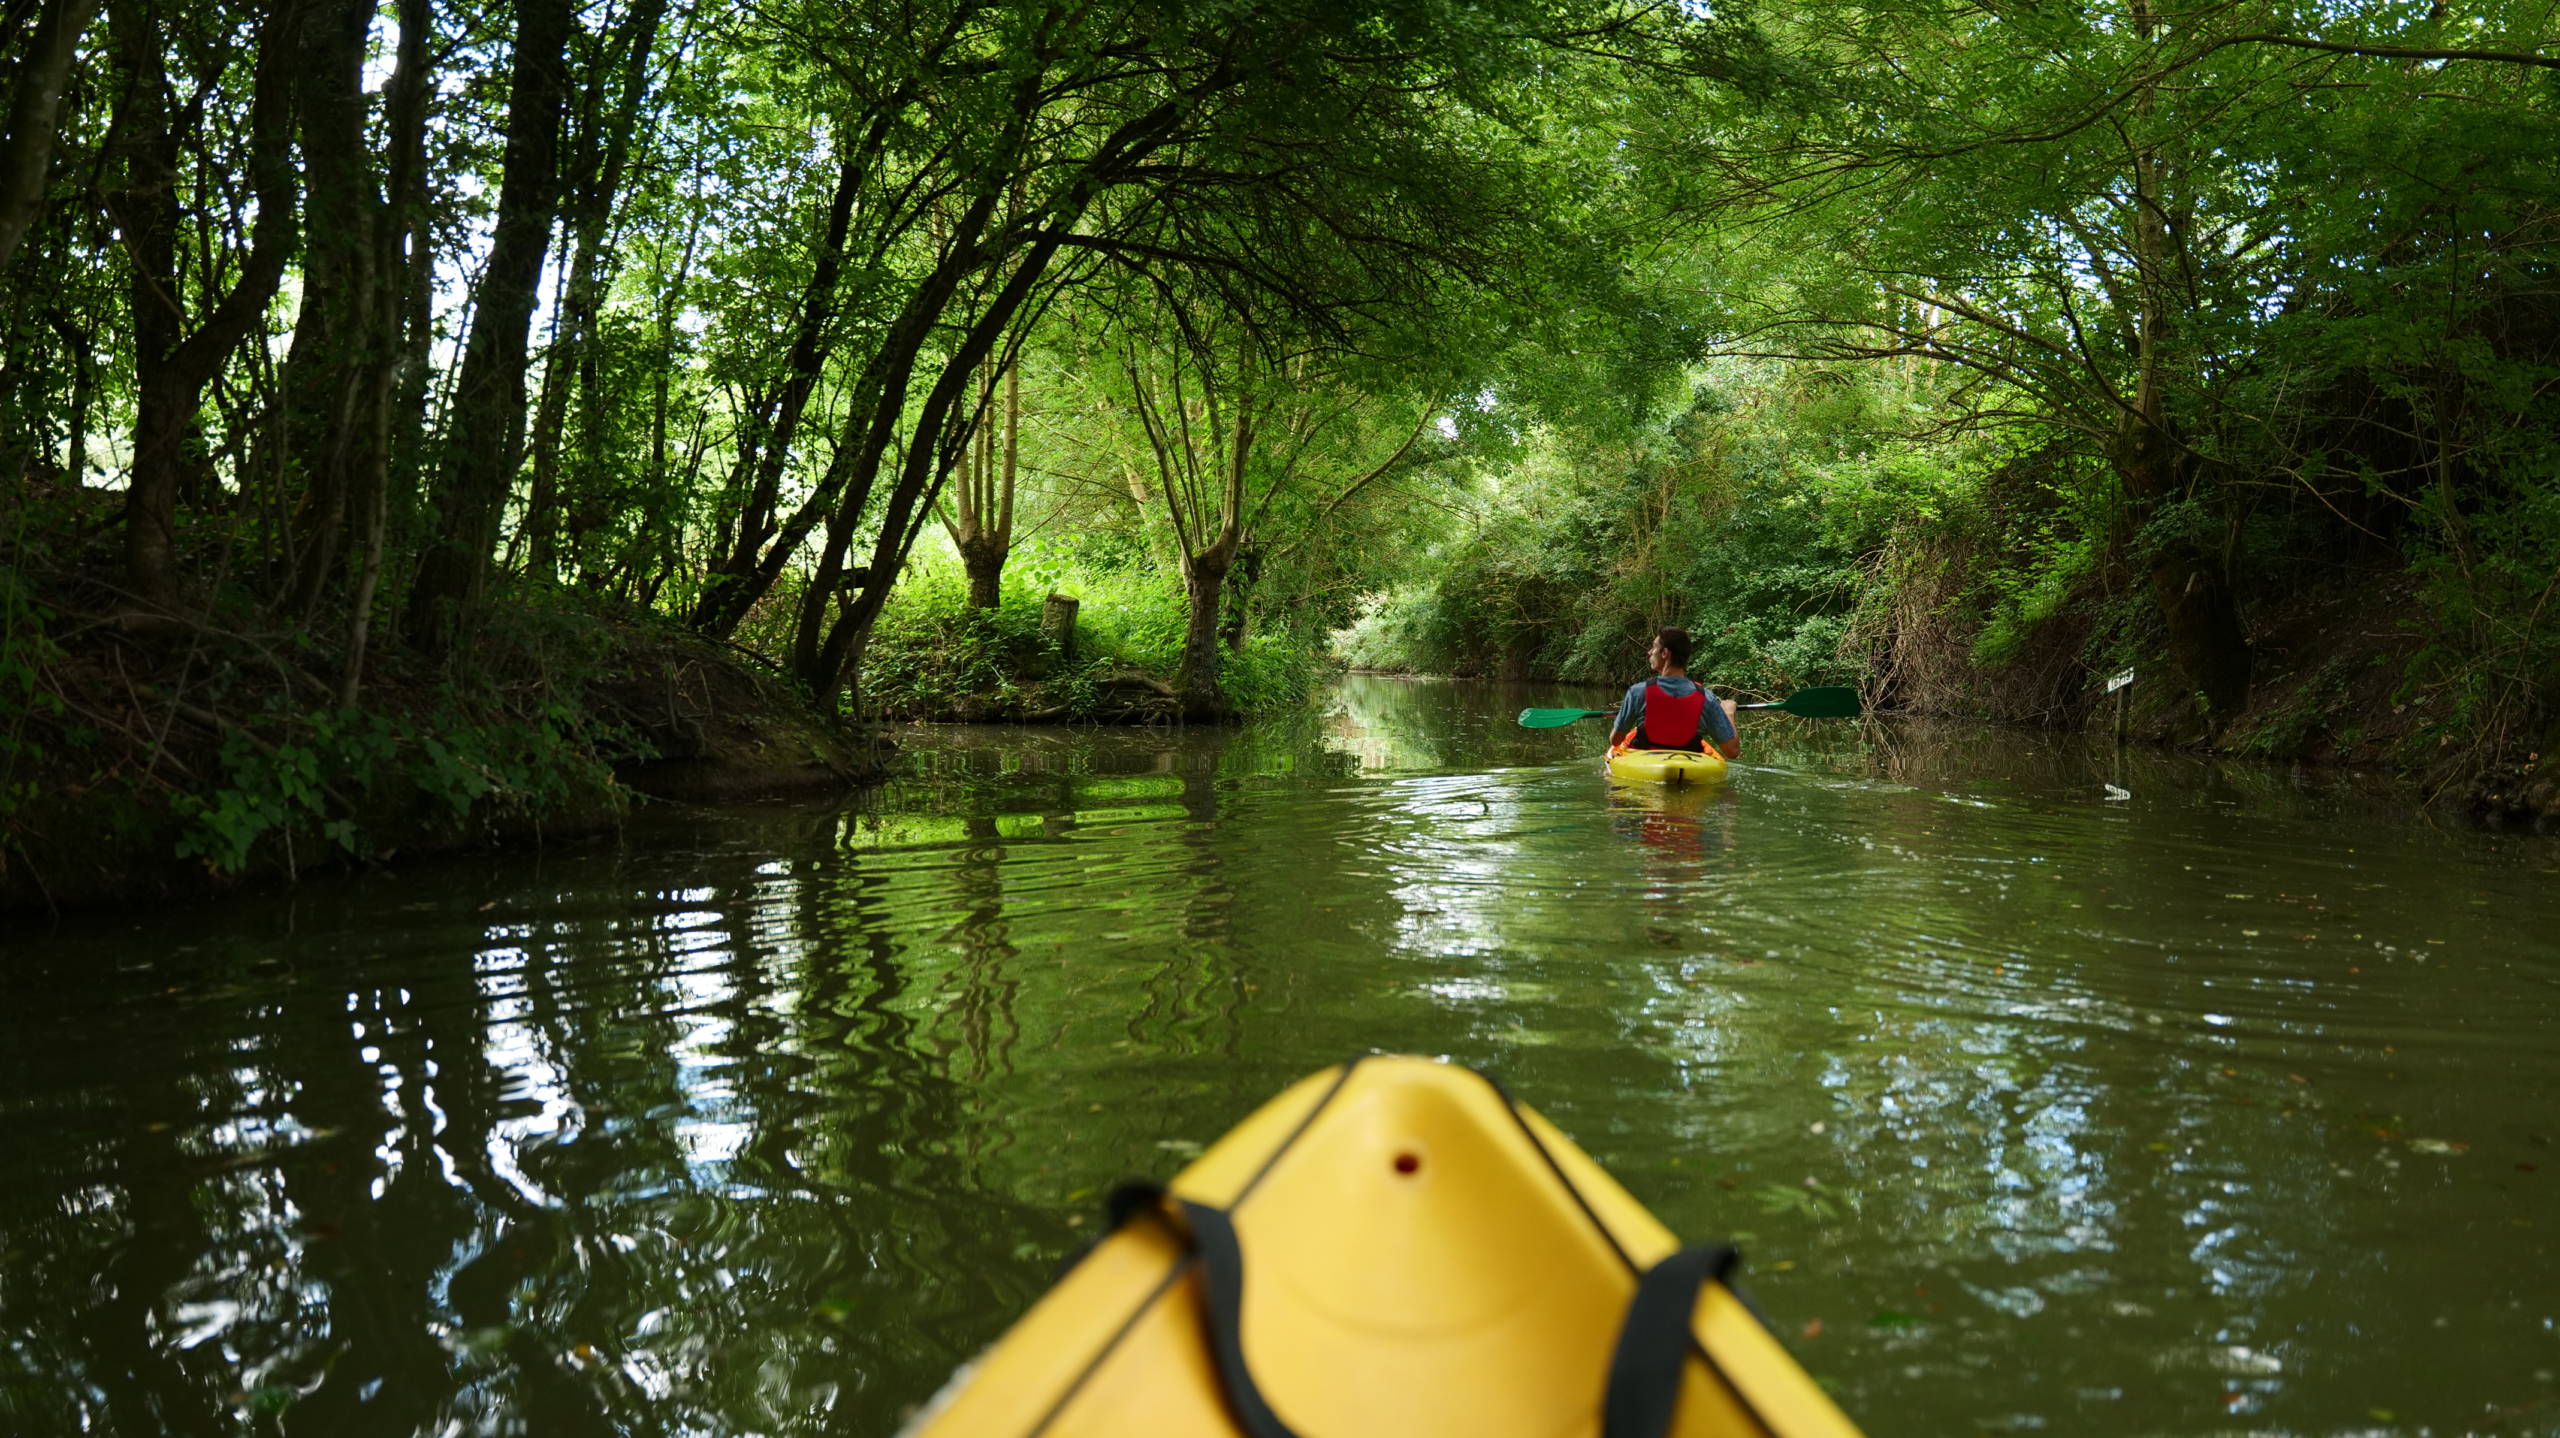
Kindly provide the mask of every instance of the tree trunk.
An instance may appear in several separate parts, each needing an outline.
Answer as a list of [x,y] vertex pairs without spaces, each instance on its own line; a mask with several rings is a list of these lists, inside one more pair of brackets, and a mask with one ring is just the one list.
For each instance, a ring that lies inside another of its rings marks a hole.
[[276,0],[261,25],[252,112],[251,166],[259,210],[237,281],[190,334],[176,255],[178,140],[170,128],[164,50],[158,18],[144,0],[124,0],[111,14],[111,32],[128,87],[122,116],[125,177],[115,205],[131,258],[136,390],[133,457],[125,505],[127,584],[147,602],[166,604],[175,598],[175,516],[180,495],[190,487],[188,470],[203,463],[194,443],[203,389],[260,322],[282,278],[296,222],[293,176],[286,156],[293,110],[288,97],[292,0]]
[[842,161],[815,265],[801,298],[793,345],[786,358],[786,377],[768,423],[751,417],[749,437],[741,447],[734,486],[745,491],[735,527],[718,546],[690,623],[702,632],[722,639],[732,632],[771,582],[757,577],[773,527],[783,467],[796,436],[807,398],[826,362],[826,321],[832,312],[845,247],[869,152],[848,149]]
[[110,208],[124,241],[129,263],[137,406],[125,516],[128,583],[143,599],[163,603],[172,587],[173,533],[183,423],[173,411],[177,401],[168,366],[186,325],[177,275],[176,144],[168,123],[168,90],[158,18],[139,0],[121,0],[110,16],[111,36],[126,86],[117,124],[123,174]]
[[1018,464],[1020,393],[1018,365],[1005,364],[1001,392],[992,379],[981,391],[966,458],[949,489],[950,507],[937,510],[961,561],[968,584],[968,605],[974,609],[993,610],[1001,606],[1001,577],[1009,555]]
[[78,42],[99,9],[102,0],[46,0],[25,55],[16,69],[5,136],[0,136],[0,273],[5,273],[23,237],[41,211],[48,186],[50,160],[56,138],[61,100]]
[[1231,709],[1221,688],[1219,631],[1224,586],[1230,562],[1224,552],[1193,556],[1183,569],[1188,612],[1185,640],[1175,686],[1186,716],[1210,720],[1227,717]]
[[[395,87],[392,120],[394,159],[388,198],[397,232],[392,238],[400,245],[400,308],[394,319],[397,372],[386,435],[386,484],[406,502],[420,493],[426,464],[426,411],[432,370],[434,245],[429,176],[423,146],[431,92],[425,84],[428,35],[433,22],[432,0],[399,0],[403,76],[414,67],[420,79],[413,98],[404,87]],[[410,35],[419,37],[412,55]]]
[[[560,442],[574,366],[568,359],[568,291],[577,262],[558,268],[551,306],[551,333],[543,349],[541,374],[527,439],[529,487],[521,517],[509,541],[504,563],[507,568],[516,568],[522,550],[530,541],[530,557],[523,568],[535,577],[551,580],[554,554],[553,517],[557,509]],[[563,233],[563,254],[571,253],[575,235]]]
[[1241,547],[1235,566],[1228,579],[1221,639],[1228,653],[1240,652],[1247,640],[1253,593],[1261,576],[1263,552],[1259,545]]
[[[526,515],[530,571],[546,579],[555,577],[559,566],[558,542],[565,528],[559,489],[568,404],[573,385],[579,390],[583,408],[594,409],[594,327],[609,276],[605,258],[613,211],[647,94],[648,65],[667,0],[641,0],[628,19],[616,106],[610,118],[591,121],[585,128],[606,125],[600,156],[591,152],[581,160],[564,252],[575,253],[560,302],[555,341],[547,358],[540,410],[535,426],[534,487]],[[599,92],[593,108],[601,112],[604,101]]]
[[50,320],[72,359],[74,379],[65,450],[65,477],[70,486],[79,487],[87,484],[90,414],[96,398],[97,372],[94,343],[88,331],[71,318],[57,314]]
[[436,523],[411,594],[406,619],[408,630],[428,652],[444,652],[459,635],[462,620],[483,598],[503,508],[522,456],[529,330],[557,206],[558,143],[565,90],[566,51],[574,25],[573,0],[521,0],[512,62],[503,177],[492,240],[460,373],[448,437],[451,457],[439,488]]
[[967,604],[971,609],[994,610],[1001,607],[1001,578],[1007,555],[1001,546],[981,540],[960,548],[959,552],[967,582]]
[[1225,719],[1232,712],[1219,679],[1221,652],[1219,643],[1225,584],[1244,545],[1248,472],[1260,429],[1250,381],[1254,355],[1248,340],[1239,351],[1239,374],[1245,377],[1231,396],[1232,419],[1218,479],[1216,524],[1195,506],[1186,525],[1174,500],[1180,489],[1168,476],[1165,492],[1176,519],[1177,535],[1187,535],[1181,565],[1188,603],[1186,638],[1175,686],[1187,715],[1197,718]]
[[396,70],[387,88],[391,160],[387,203],[374,207],[368,231],[377,300],[368,324],[369,349],[360,404],[367,423],[364,466],[354,487],[353,507],[359,556],[354,590],[350,596],[338,702],[351,709],[359,697],[369,644],[375,602],[386,558],[398,396],[409,388],[402,369],[411,312],[427,300],[432,280],[431,259],[421,254],[403,255],[404,244],[423,251],[428,243],[424,220],[412,217],[411,206],[423,215],[428,36],[431,0],[401,0],[401,39]]
[[[287,365],[288,447],[304,478],[294,565],[285,607],[308,624],[344,577],[348,540],[354,540],[358,607],[368,611],[381,564],[394,443],[394,420],[394,396],[403,391],[404,329],[424,276],[403,245],[419,243],[412,211],[423,165],[427,7],[423,0],[404,0],[398,66],[387,85],[391,166],[388,201],[377,173],[364,76],[377,0],[331,0],[315,10],[302,46],[302,128],[311,220],[301,308]],[[340,683],[350,692],[360,673],[369,621],[351,615]]]

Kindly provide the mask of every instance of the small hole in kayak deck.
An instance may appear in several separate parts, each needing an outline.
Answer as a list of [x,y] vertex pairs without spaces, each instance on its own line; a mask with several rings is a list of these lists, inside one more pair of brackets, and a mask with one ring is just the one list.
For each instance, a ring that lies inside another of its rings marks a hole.
[[1392,1162],[1397,1173],[1408,1175],[1417,1172],[1421,1165],[1421,1160],[1418,1154],[1410,1152],[1399,1152]]

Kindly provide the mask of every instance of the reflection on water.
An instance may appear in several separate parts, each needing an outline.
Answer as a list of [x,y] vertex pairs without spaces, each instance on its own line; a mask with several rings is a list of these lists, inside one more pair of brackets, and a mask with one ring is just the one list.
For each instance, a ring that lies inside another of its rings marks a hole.
[[1602,779],[1596,730],[1520,731],[1522,705],[1596,702],[1587,692],[1351,679],[1321,717],[1236,731],[917,731],[910,773],[847,810],[660,814],[609,843],[528,859],[421,866],[174,914],[8,931],[0,1033],[0,1427],[11,1433],[881,1433],[1039,1292],[1111,1181],[1169,1170],[1288,1080],[1364,1046],[1451,1054],[1500,1071],[1687,1236],[1741,1235],[1758,1299],[1787,1343],[1877,1435],[2047,1428],[2120,1433],[2559,1433],[2560,845],[2438,830],[2385,803],[2262,768],[2089,750],[2041,735],[1763,721],[1723,787],[1648,793]]

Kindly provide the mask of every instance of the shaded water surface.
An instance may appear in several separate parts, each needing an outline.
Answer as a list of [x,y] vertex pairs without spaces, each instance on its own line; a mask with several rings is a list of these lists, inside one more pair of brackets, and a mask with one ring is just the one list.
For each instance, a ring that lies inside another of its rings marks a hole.
[[1770,1323],[1872,1433],[2554,1434],[2560,1419],[2560,844],[2443,830],[2348,788],[2306,789],[2277,771],[2101,752],[2008,731],[1755,724],[1748,763],[1721,792],[1672,800],[1612,789],[1585,756],[1598,733],[1514,728],[1520,705],[1601,702],[1591,693],[1350,679],[1320,720],[1227,732],[917,731],[910,774],[840,813],[781,809],[644,817],[618,841],[497,862],[429,864],[202,908],[0,932],[0,1431],[11,1433],[883,1433],[1040,1291],[1112,1181],[1169,1171],[1288,1081],[1363,1047],[1449,1054],[1497,1071],[1689,1239],[1736,1235]]

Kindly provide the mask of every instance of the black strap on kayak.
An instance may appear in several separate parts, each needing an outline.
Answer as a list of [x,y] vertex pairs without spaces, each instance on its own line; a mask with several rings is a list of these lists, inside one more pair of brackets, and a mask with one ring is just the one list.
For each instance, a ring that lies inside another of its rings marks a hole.
[[[1203,1320],[1222,1393],[1232,1416],[1248,1438],[1297,1438],[1293,1431],[1276,1414],[1254,1380],[1240,1335],[1244,1269],[1240,1242],[1229,1211],[1175,1197],[1171,1199],[1185,1221],[1175,1233],[1184,1253],[1173,1272],[1196,1260],[1200,1268]],[[1170,1223],[1166,1207],[1169,1191],[1160,1183],[1140,1180],[1118,1184],[1105,1198],[1106,1224],[1085,1253],[1134,1220],[1150,1216]]]
[[[1630,1303],[1629,1323],[1634,1322],[1634,1305],[1643,1299],[1648,1271],[1641,1271],[1614,1231],[1601,1219],[1540,1138],[1505,1087],[1494,1075],[1474,1070],[1498,1096],[1526,1140],[1539,1155],[1553,1177],[1638,1282],[1637,1293]],[[1685,1342],[1685,1353],[1694,1353],[1761,1433],[1773,1435],[1776,1431],[1706,1347],[1697,1340],[1687,1320],[1694,1306],[1697,1284],[1688,1288],[1689,1303],[1679,1309],[1674,1341]],[[1679,1369],[1673,1365],[1665,1402],[1676,1405]],[[1738,1260],[1738,1253],[1726,1258],[1719,1271],[1707,1276],[1721,1281]],[[1675,1254],[1654,1267],[1656,1272],[1682,1256]],[[1613,1360],[1610,1393],[1617,1389],[1616,1364]],[[1620,1438],[1614,1429],[1604,1427],[1603,1438]],[[1672,1409],[1665,1407],[1665,1424]],[[1627,1330],[1621,1327],[1622,1344]]]
[[1106,1225],[1100,1237],[1106,1237],[1123,1227],[1134,1217],[1161,1212],[1161,1206],[1167,1192],[1163,1184],[1150,1180],[1130,1180],[1115,1186],[1104,1199]]
[[1162,1184],[1149,1180],[1129,1180],[1115,1186],[1103,1197],[1104,1222],[1092,1236],[1057,1264],[1051,1275],[1052,1285],[1061,1280],[1132,1219],[1152,1214],[1161,1216],[1166,1189]]
[[1684,1372],[1694,1341],[1690,1320],[1703,1285],[1727,1278],[1738,1257],[1733,1246],[1721,1244],[1681,1249],[1642,1273],[1627,1309],[1612,1358],[1603,1405],[1602,1438],[1665,1438],[1676,1414]]
[[[1035,1438],[1050,1429],[1145,1314],[1171,1291],[1187,1266],[1201,1262],[1204,1297],[1217,1369],[1231,1411],[1250,1438],[1295,1438],[1262,1397],[1245,1363],[1241,1339],[1242,1258],[1232,1221],[1226,1212],[1179,1200],[1192,1231],[1183,1237],[1183,1249],[1156,1285],[1125,1316],[1084,1367],[1066,1385],[1028,1432]],[[1071,1268],[1100,1246],[1101,1240],[1143,1214],[1165,1217],[1166,1187],[1143,1179],[1118,1185],[1105,1197],[1106,1227],[1067,1267]],[[1344,1063],[1324,1092],[1238,1191],[1231,1205],[1240,1206],[1342,1091],[1359,1063],[1373,1051],[1362,1051]],[[1223,1277],[1209,1262],[1200,1213],[1209,1214],[1208,1229],[1222,1231],[1229,1255]]]
[[1186,1200],[1176,1200],[1189,1227],[1201,1268],[1204,1312],[1210,1345],[1231,1415],[1249,1438],[1296,1438],[1293,1432],[1271,1408],[1254,1379],[1242,1344],[1241,1319],[1244,1278],[1243,1258],[1233,1221],[1226,1211]]

